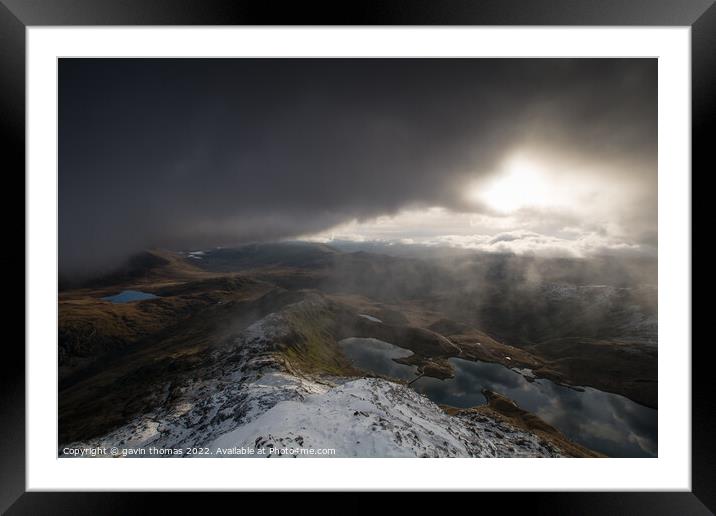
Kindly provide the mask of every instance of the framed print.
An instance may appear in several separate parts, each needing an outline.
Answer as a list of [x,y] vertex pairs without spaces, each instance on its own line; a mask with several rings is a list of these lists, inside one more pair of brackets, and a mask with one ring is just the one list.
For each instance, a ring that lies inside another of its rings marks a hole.
[[137,496],[196,506],[174,492],[340,491],[530,491],[512,502],[546,513],[558,506],[571,513],[709,514],[713,507],[713,415],[704,345],[691,338],[691,170],[705,166],[713,108],[716,9],[711,2],[504,2],[360,6],[353,20],[322,6],[277,10],[250,2],[184,2],[169,5],[108,2],[2,2],[3,125],[25,194],[25,347],[7,345],[13,356],[3,391],[3,509],[10,513],[128,513]]

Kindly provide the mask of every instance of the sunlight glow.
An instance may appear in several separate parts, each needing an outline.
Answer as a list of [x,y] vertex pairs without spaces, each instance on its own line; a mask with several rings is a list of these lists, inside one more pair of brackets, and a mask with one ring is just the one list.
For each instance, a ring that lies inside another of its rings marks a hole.
[[549,182],[543,172],[536,165],[525,160],[514,160],[508,164],[504,173],[485,185],[481,185],[471,192],[470,197],[476,201],[482,201],[495,210],[502,212],[511,212],[527,206],[542,206],[554,201],[554,189],[550,187]]

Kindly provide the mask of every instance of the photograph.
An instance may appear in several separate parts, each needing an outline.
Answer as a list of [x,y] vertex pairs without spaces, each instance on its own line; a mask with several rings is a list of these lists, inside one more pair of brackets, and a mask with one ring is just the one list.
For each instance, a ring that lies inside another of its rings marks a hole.
[[658,58],[597,58],[373,57],[57,58],[57,458],[79,458],[658,458]]
[[374,493],[465,493],[481,508],[487,499],[533,515],[716,515],[713,376],[708,341],[693,333],[693,196],[712,169],[716,79],[716,0],[532,0],[281,4],[243,0],[0,0],[0,112],[7,197],[24,196],[24,241],[6,246],[8,280],[23,281],[24,298],[8,305],[7,322],[24,321],[24,345],[6,342],[0,392],[0,513],[10,515],[122,516],[147,512],[196,513],[220,503],[244,507],[250,499],[275,500],[274,494],[335,493],[355,498]]

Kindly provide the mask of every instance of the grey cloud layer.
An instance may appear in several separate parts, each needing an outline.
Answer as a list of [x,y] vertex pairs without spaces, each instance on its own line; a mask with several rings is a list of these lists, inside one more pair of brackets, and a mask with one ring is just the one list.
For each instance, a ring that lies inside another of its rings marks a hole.
[[319,231],[355,218],[359,220],[392,213],[409,206],[438,206],[479,211],[480,206],[465,206],[463,191],[467,182],[494,171],[495,165],[515,146],[526,142],[585,161],[598,160],[614,171],[606,181],[630,180],[641,184],[644,198],[628,211],[642,235],[654,235],[656,181],[656,60],[563,60],[383,59],[107,60],[79,59],[60,61],[59,180],[60,265],[65,271],[89,269],[108,265],[141,248],[153,246],[196,247],[293,236]]

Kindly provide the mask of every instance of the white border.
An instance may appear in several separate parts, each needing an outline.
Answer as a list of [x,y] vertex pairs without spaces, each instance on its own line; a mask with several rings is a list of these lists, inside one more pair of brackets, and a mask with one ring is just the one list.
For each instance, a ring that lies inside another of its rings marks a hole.
[[[550,27],[428,28],[71,28],[28,27],[27,42],[27,233],[27,490],[111,490],[356,489],[613,490],[690,490],[691,418],[690,393],[690,27],[655,28],[554,28]],[[270,461],[211,459],[80,460],[56,458],[57,413],[56,324],[57,177],[56,78],[58,56],[457,56],[659,57],[659,372],[659,459],[325,459]]]

